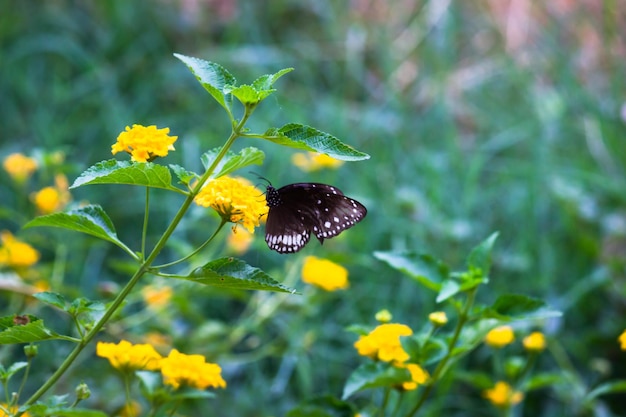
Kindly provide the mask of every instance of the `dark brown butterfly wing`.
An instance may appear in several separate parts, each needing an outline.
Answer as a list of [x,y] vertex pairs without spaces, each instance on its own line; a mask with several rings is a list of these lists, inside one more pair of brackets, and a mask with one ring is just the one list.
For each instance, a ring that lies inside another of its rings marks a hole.
[[295,183],[277,189],[271,186],[267,187],[266,199],[269,209],[266,225],[266,231],[265,240],[270,248],[280,253],[294,253],[302,249],[308,243],[312,232],[322,244],[324,239],[331,238],[361,221],[367,215],[367,209],[359,202],[346,196],[337,188],[329,185],[316,183]]

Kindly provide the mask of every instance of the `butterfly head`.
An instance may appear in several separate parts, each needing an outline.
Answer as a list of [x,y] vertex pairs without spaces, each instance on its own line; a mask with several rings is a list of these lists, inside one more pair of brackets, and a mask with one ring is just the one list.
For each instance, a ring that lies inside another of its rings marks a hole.
[[282,203],[280,195],[277,189],[270,184],[268,184],[266,188],[266,202],[268,207],[274,207],[278,206]]

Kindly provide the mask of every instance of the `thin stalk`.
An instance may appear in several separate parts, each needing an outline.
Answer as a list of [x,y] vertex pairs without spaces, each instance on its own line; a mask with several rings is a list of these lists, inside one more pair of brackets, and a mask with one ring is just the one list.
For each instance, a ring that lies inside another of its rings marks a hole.
[[144,213],[144,219],[142,231],[141,248],[141,259],[144,260],[145,256],[147,233],[148,226],[149,220],[149,214],[150,192],[150,187],[146,187],[146,193]]
[[448,344],[448,351],[446,355],[438,364],[431,378],[431,383],[426,386],[420,398],[414,407],[407,415],[407,417],[414,416],[428,397],[434,386],[434,383],[440,379],[448,363],[452,356],[453,349],[457,342],[463,327],[469,318],[469,313],[474,302],[476,292],[478,287],[473,287],[468,293],[466,302],[462,312],[459,316],[459,319],[452,338]]
[[226,219],[222,219],[221,222],[213,234],[202,244],[196,249],[184,257],[180,259],[168,263],[155,266],[151,267],[154,269],[160,269],[172,266],[187,260],[195,255],[205,247],[217,236],[219,232],[228,221]]

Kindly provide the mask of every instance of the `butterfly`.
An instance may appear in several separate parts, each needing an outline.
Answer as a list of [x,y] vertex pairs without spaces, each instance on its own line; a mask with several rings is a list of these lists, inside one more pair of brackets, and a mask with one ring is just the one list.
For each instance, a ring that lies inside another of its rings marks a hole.
[[367,213],[366,207],[357,201],[344,195],[339,189],[333,186],[319,183],[293,183],[277,189],[268,183],[266,190],[266,202],[269,209],[266,224],[265,239],[269,248],[280,253],[295,253],[302,249],[309,241],[312,232],[321,243],[326,239],[337,236],[343,231],[353,226],[364,218]]

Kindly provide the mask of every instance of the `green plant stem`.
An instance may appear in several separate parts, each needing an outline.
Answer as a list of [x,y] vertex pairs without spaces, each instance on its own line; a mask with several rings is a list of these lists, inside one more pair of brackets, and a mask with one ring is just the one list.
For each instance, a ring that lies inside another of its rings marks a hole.
[[[121,305],[143,275],[148,272],[152,263],[164,247],[192,203],[195,197],[234,142],[239,135],[251,113],[246,109],[244,116],[237,126],[233,128],[231,134],[212,164],[202,176],[184,202],[148,257],[144,260],[138,269],[116,297],[102,317],[95,323],[93,327],[75,347],[52,375],[25,403],[25,405],[32,405],[54,385],[73,363],[82,351],[100,331]],[[18,417],[23,413],[18,413]]]
[[28,364],[25,370],[21,383],[17,392],[17,396],[16,400],[18,399],[22,392],[28,378],[29,373],[32,363],[32,358],[29,354],[28,360]]
[[150,192],[150,187],[146,187],[146,193],[144,213],[144,219],[142,231],[141,248],[141,260],[143,261],[145,257],[146,244],[148,224],[149,222],[149,214]]
[[414,416],[428,397],[434,386],[434,385],[442,376],[450,359],[452,358],[452,354],[461,332],[465,324],[469,318],[469,314],[474,302],[476,293],[478,287],[475,287],[468,291],[466,303],[462,311],[459,316],[459,319],[452,338],[448,344],[448,351],[446,355],[438,364],[433,373],[429,384],[425,388],[421,396],[416,404],[413,408],[407,415],[407,417]]
[[184,257],[180,259],[168,263],[155,266],[151,267],[154,269],[160,269],[172,266],[185,261],[192,257],[200,251],[205,247],[217,236],[219,232],[227,222],[227,219],[222,219],[221,222],[215,231],[206,241],[193,251]]

